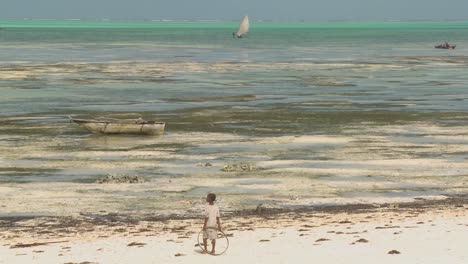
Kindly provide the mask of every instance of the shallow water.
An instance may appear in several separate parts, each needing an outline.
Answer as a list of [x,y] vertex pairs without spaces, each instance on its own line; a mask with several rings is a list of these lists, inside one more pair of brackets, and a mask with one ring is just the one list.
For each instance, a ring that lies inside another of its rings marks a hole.
[[[159,210],[163,213],[182,212],[188,207],[201,203],[206,192],[216,191],[225,210],[253,208],[259,203],[298,207],[322,203],[343,203],[397,201],[419,197],[437,197],[468,192],[468,110],[467,97],[468,40],[465,22],[423,23],[399,23],[253,24],[250,36],[244,39],[232,39],[230,33],[236,27],[235,23],[168,22],[2,21],[0,35],[0,186],[22,204],[10,205],[10,198],[1,198],[7,213],[61,213],[98,210],[102,207],[123,211]],[[90,135],[68,121],[67,115],[78,117],[146,118],[167,122],[166,135],[159,137],[117,136]],[[99,177],[108,174],[141,175],[149,180],[141,186],[105,186],[92,183]],[[252,163],[258,170],[223,173],[224,166],[240,162]],[[458,45],[454,51],[432,49],[434,45],[445,38]]]

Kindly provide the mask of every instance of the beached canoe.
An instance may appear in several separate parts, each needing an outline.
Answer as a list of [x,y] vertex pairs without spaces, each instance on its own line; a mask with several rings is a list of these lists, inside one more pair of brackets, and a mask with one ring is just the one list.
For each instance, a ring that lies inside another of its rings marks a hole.
[[163,122],[147,121],[140,118],[138,119],[113,119],[109,118],[87,119],[75,119],[69,116],[70,120],[85,129],[92,133],[99,134],[130,134],[153,135],[160,135],[164,133],[165,123]]

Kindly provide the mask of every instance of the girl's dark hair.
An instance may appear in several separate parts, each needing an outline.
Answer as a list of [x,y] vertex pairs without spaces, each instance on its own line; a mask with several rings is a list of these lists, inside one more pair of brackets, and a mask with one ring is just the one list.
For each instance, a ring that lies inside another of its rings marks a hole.
[[209,192],[208,197],[211,201],[215,201],[216,199],[216,195],[214,193],[210,193]]

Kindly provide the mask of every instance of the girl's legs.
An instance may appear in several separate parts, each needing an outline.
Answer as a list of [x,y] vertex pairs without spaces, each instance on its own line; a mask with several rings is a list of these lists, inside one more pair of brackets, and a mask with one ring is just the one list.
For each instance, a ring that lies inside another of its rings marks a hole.
[[215,247],[216,241],[214,238],[212,241],[212,247],[211,254],[215,254]]
[[209,239],[205,238],[203,240],[204,248],[205,252],[209,252],[207,250],[207,240]]

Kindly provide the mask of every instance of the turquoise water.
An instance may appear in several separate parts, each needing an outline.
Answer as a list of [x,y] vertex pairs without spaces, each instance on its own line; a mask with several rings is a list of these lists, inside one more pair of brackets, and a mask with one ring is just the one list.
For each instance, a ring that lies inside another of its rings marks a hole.
[[[434,55],[433,45],[443,41],[457,42],[459,49],[463,50],[468,39],[465,34],[468,27],[468,22],[421,22],[351,23],[342,22],[313,24],[307,23],[292,23],[288,24],[268,23],[254,23],[248,41],[241,40],[233,41],[230,34],[236,30],[237,23],[213,22],[101,22],[79,21],[0,21],[2,47],[2,61],[23,60],[36,62],[87,61],[138,60],[159,60],[171,61],[166,55],[191,55],[195,52],[203,52],[195,61],[226,60],[234,60],[243,59],[238,52],[248,52],[249,59],[256,61],[280,61],[303,58],[353,58],[357,56],[394,55]],[[59,55],[67,56],[58,58]]]
[[[215,179],[235,190],[232,195],[244,194],[254,200],[280,200],[291,195],[326,198],[333,197],[408,197],[466,192],[468,169],[466,160],[468,156],[468,74],[468,22],[391,22],[279,23],[253,22],[248,38],[233,39],[231,33],[237,29],[238,22],[83,21],[0,21],[0,183],[27,183],[53,182],[91,183],[102,175],[120,173],[144,176],[154,181],[167,178],[188,179],[195,177]],[[158,138],[91,136],[67,120],[67,115],[83,117],[143,117],[167,122],[166,136]],[[275,182],[279,179],[306,179],[315,187],[305,188],[299,184],[271,186],[267,184],[256,191],[242,189],[233,181],[226,183],[225,179],[248,180],[253,177],[268,178],[263,182]],[[227,175],[220,169],[230,162],[253,162],[262,170]],[[433,46],[445,41],[458,45],[455,50],[436,50]],[[183,194],[199,193],[210,187],[193,184]],[[298,200],[299,205],[307,205],[311,200]],[[198,166],[207,162],[215,165],[211,167]]]

